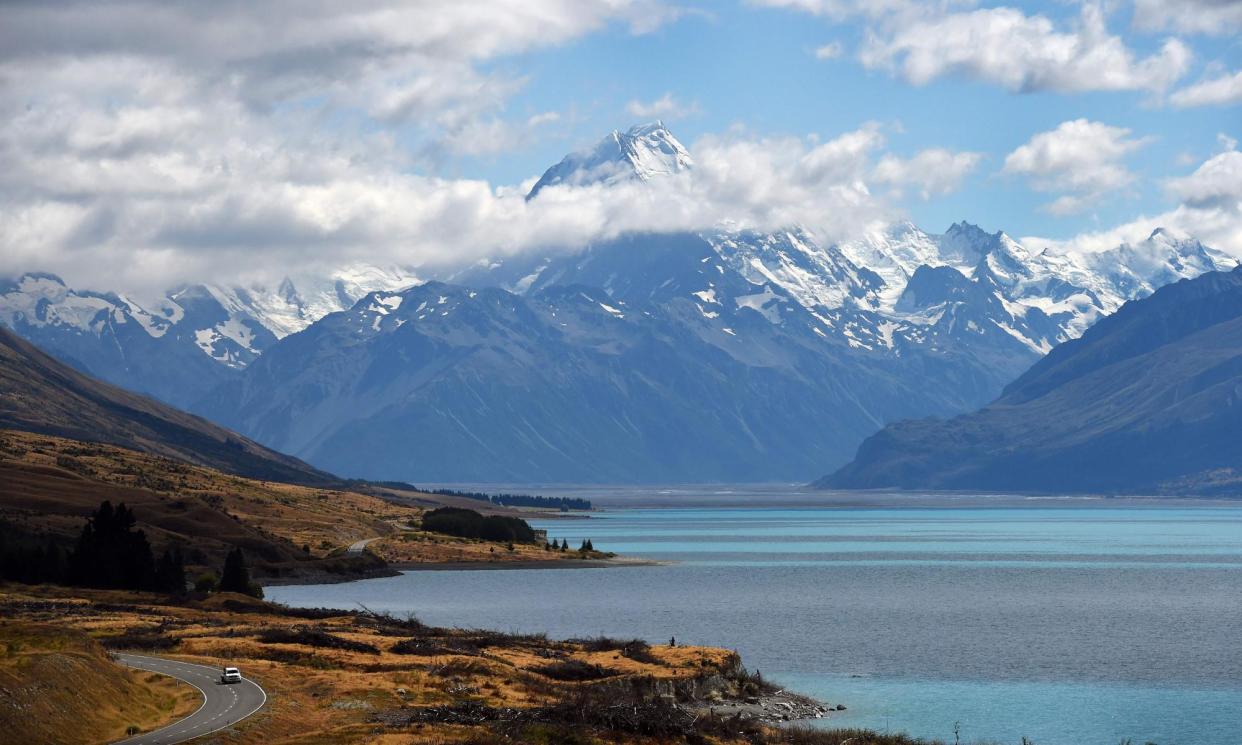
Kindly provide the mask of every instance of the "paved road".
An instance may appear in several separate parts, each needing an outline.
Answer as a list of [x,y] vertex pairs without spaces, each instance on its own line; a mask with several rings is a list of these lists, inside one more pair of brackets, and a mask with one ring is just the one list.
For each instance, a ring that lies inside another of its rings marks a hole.
[[212,667],[141,655],[117,654],[116,658],[123,664],[139,669],[169,675],[192,685],[202,693],[204,701],[200,708],[188,717],[158,730],[121,741],[125,745],[169,745],[182,742],[226,728],[250,716],[262,708],[266,701],[266,694],[260,686],[249,680],[227,685],[219,684],[220,669]]
[[352,554],[361,554],[369,544],[380,539],[382,537],[371,537],[373,538],[364,539],[356,542],[350,545],[347,550],[347,553]]

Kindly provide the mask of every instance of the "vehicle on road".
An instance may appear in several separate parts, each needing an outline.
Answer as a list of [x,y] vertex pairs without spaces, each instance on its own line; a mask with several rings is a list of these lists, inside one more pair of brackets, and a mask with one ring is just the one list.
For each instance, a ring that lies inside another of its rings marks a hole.
[[238,683],[242,681],[242,677],[238,668],[234,667],[224,667],[220,677],[220,683],[225,684]]

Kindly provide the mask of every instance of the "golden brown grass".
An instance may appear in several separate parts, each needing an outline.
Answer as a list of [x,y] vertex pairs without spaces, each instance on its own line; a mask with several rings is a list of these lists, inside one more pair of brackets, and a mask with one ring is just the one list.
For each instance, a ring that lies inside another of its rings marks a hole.
[[247,479],[145,453],[97,443],[84,443],[68,439],[8,430],[0,431],[0,460],[15,483],[11,492],[3,497],[6,506],[47,515],[84,515],[102,501],[91,494],[106,494],[162,513],[178,511],[177,501],[193,500],[296,546],[309,546],[312,555],[321,555],[358,540],[391,532],[393,522],[410,519],[420,512],[371,496],[350,492]]
[[[379,727],[386,739],[374,740],[377,728],[371,716],[378,711],[470,701],[493,707],[530,707],[555,703],[580,684],[556,681],[538,671],[554,661],[578,660],[606,667],[620,678],[677,679],[722,670],[735,663],[735,656],[726,650],[690,647],[652,647],[652,662],[638,662],[614,652],[590,652],[581,644],[477,632],[431,629],[391,619],[346,613],[304,619],[295,612],[236,595],[217,595],[203,601],[176,604],[154,595],[44,587],[9,586],[0,586],[0,615],[32,624],[56,623],[64,634],[84,633],[104,642],[127,631],[141,630],[175,639],[175,646],[159,654],[213,666],[235,664],[267,690],[270,704],[261,713],[242,723],[228,741],[285,744],[386,742],[390,743],[449,742],[480,737],[487,729],[450,725],[414,725],[395,732]],[[336,638],[372,646],[376,653],[294,643],[267,643],[259,639],[265,630],[314,629]],[[446,651],[428,656],[393,653],[392,646],[415,636]],[[107,720],[117,726],[128,719],[110,714]]]
[[[158,456],[111,446],[10,430],[0,430],[0,478],[6,486],[0,498],[5,520],[31,533],[50,532],[67,538],[77,534],[84,518],[105,499],[129,504],[157,547],[171,543],[198,548],[190,563],[217,564],[231,545],[241,545],[256,563],[288,564],[305,558],[321,558],[342,553],[351,543],[367,538],[384,537],[368,546],[371,552],[391,562],[403,564],[461,562],[524,562],[597,558],[604,555],[544,551],[542,546],[514,545],[456,538],[412,529],[427,506],[436,506],[437,495],[377,489],[393,501],[357,491],[319,488],[242,478]],[[455,504],[467,500],[447,498]]]
[[33,745],[70,742],[97,743],[116,741],[131,731],[148,731],[191,714],[202,700],[193,687],[161,675],[130,670],[114,663],[96,641],[80,630],[52,624],[35,624],[9,620],[0,624],[0,732],[21,734],[21,742]]
[[398,565],[412,565],[426,563],[489,562],[509,563],[562,562],[605,559],[611,556],[602,552],[556,551],[545,550],[542,544],[509,544],[449,536],[417,530],[406,529],[382,538],[368,545],[368,549],[388,562]]

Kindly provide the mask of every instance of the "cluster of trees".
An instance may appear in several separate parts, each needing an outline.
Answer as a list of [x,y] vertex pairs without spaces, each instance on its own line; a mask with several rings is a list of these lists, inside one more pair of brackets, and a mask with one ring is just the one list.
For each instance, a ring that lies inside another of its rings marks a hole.
[[69,585],[102,588],[161,591],[176,594],[185,592],[185,567],[180,551],[166,550],[157,562],[144,531],[136,529],[135,514],[123,502],[115,508],[106,500],[89,518],[68,557],[64,582]]
[[[559,543],[554,538],[551,542],[545,543],[545,550],[550,551],[568,551],[569,547],[568,543],[565,539],[561,539]],[[587,552],[594,551],[593,542],[589,539],[585,539],[580,546],[578,551],[583,553]]]
[[[110,501],[105,501],[90,516],[71,550],[67,553],[52,539],[42,546],[7,538],[0,548],[0,578],[30,584],[46,583],[98,588],[154,591],[180,595],[186,592],[186,571],[181,551],[175,548],[165,550],[157,561],[144,531],[137,529],[135,513],[122,502],[114,508]],[[244,557],[238,547],[228,554],[220,581],[200,582],[198,589],[216,589],[261,596],[261,589],[251,583]]]
[[460,537],[515,543],[535,543],[539,537],[526,521],[517,518],[501,516],[484,516],[473,510],[445,507],[429,511],[423,515],[421,525],[424,530]]
[[502,494],[490,494],[450,489],[425,490],[433,494],[473,499],[483,501],[502,506],[515,507],[532,507],[544,509],[577,510],[583,510],[588,511],[592,509],[592,503],[587,499],[567,497],[549,497],[534,495],[500,493]]
[[13,537],[7,530],[0,533],[0,579],[28,584],[55,583],[62,583],[65,577],[66,555],[64,549],[54,540],[50,539],[44,544],[21,537]]

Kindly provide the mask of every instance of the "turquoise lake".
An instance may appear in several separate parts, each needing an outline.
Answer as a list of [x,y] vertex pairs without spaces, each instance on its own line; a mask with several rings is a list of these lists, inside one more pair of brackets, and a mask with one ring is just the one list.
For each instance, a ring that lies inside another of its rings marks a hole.
[[956,722],[963,742],[1018,743],[1024,735],[1039,745],[1115,745],[1125,738],[1162,745],[1227,745],[1242,741],[1242,505],[1179,507],[1166,502],[1119,506],[1100,500],[1086,506],[846,507],[749,508],[709,506],[611,509],[587,520],[541,521],[536,526],[575,545],[588,536],[598,549],[672,562],[668,565],[599,569],[408,572],[398,576],[338,585],[268,587],[269,598],[292,605],[371,608],[410,613],[431,624],[548,633],[556,638],[605,635],[723,646],[739,650],[748,666],[785,686],[847,708],[825,724],[868,727],[952,741]]

